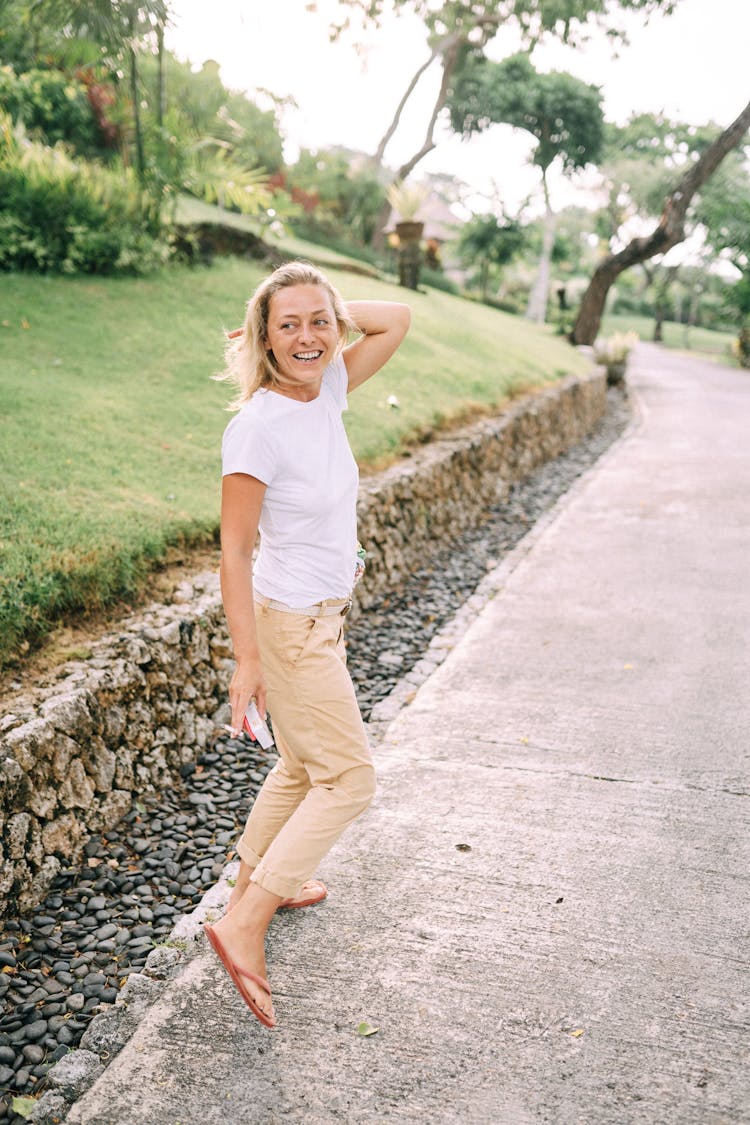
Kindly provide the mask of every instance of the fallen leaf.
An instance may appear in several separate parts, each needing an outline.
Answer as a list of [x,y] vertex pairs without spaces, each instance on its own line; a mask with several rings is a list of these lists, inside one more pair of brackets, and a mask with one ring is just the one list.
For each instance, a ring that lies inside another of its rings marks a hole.
[[371,1025],[365,1020],[358,1025],[357,1034],[363,1037],[368,1037],[377,1033],[380,1029]]
[[464,853],[472,851],[471,846],[465,843],[460,843],[455,845],[456,850]]
[[29,1119],[31,1114],[37,1103],[36,1098],[26,1097],[14,1097],[12,1100],[12,1109],[15,1114],[25,1119]]
[[578,1038],[584,1035],[584,1029],[577,1029],[570,1032],[571,1037]]
[[627,663],[623,665],[624,670],[632,670],[634,669],[634,665],[630,663]]
[[528,745],[530,741],[528,737],[521,737],[519,741],[523,744]]
[[30,329],[30,325],[29,321],[25,318],[24,317],[21,321],[21,327],[24,329]]

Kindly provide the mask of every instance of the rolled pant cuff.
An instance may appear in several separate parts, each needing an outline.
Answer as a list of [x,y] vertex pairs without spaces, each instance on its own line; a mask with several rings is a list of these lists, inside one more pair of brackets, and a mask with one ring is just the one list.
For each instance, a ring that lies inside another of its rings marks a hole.
[[249,847],[244,838],[240,838],[236,845],[235,849],[241,860],[243,860],[250,868],[255,869],[261,861],[261,857]]
[[270,893],[283,899],[294,897],[304,883],[304,879],[292,879],[265,871],[258,866],[251,876],[251,880]]

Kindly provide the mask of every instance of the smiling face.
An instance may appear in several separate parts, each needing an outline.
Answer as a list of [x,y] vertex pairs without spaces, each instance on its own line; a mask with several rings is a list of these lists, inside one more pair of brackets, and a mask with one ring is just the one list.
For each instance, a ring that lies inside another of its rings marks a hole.
[[278,372],[278,391],[306,401],[318,396],[324,369],[334,357],[338,342],[338,327],[330,296],[324,287],[312,284],[297,284],[279,289],[269,300],[267,334],[264,346],[273,352]]

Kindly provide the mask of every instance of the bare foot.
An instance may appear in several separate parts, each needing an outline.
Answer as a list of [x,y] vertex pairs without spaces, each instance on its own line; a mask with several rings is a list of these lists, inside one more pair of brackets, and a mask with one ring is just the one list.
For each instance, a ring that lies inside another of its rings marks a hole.
[[[318,879],[308,879],[306,883],[302,883],[301,887],[298,892],[289,899],[282,899],[279,905],[279,909],[288,910],[298,907],[314,906],[318,902],[322,902],[328,892],[325,884]],[[234,909],[250,885],[250,877],[254,871],[243,863],[237,875],[237,880],[233,887],[226,906],[226,913]]]
[[327,897],[327,889],[325,885],[321,880],[316,879],[312,879],[305,882],[297,893],[292,897],[283,899],[279,905],[279,909],[283,908],[290,909],[314,905],[321,901]]
[[[324,884],[319,879],[312,879],[305,882],[295,896],[283,899],[279,904],[279,909],[290,909],[314,905],[323,900],[327,895],[327,890]],[[225,913],[229,914],[243,896],[249,884],[249,876],[241,886],[239,878],[229,897]]]
[[[256,884],[250,884],[240,898],[230,916],[226,914],[213,928],[227,956],[236,968],[266,979],[265,936],[269,923],[281,900]],[[270,994],[261,985],[247,977],[241,976],[242,985],[257,1006],[270,1020],[274,1019],[273,1005]]]
[[249,877],[242,885],[238,879],[230,894],[226,909],[227,915],[239,901],[242,897],[247,887],[249,881]]

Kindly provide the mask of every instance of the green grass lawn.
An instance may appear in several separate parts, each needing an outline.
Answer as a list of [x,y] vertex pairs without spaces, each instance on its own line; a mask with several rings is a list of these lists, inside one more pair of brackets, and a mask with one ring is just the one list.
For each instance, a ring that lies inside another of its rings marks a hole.
[[[0,277],[0,478],[3,496],[0,518],[0,664],[43,637],[56,618],[99,607],[139,592],[150,570],[174,549],[214,540],[218,526],[221,434],[227,422],[228,386],[209,380],[221,365],[224,329],[241,324],[245,302],[261,275],[259,267],[229,258],[210,268],[174,268],[143,279],[58,278],[11,274]],[[414,311],[412,332],[389,367],[353,395],[346,421],[354,450],[364,470],[383,463],[433,428],[502,404],[505,400],[568,373],[586,371],[586,360],[550,331],[437,290],[407,295]],[[404,299],[405,291],[384,282],[328,271],[346,298]],[[400,408],[388,408],[387,396],[396,394]]]
[[[731,357],[731,347],[737,333],[714,331],[698,327],[691,327],[687,329],[683,325],[668,321],[663,324],[663,345],[669,348],[692,351],[708,355],[715,359],[736,363]],[[603,321],[601,335],[608,336],[615,332],[635,331],[642,341],[651,341],[653,337],[654,321],[650,318],[633,314],[606,315]]]

